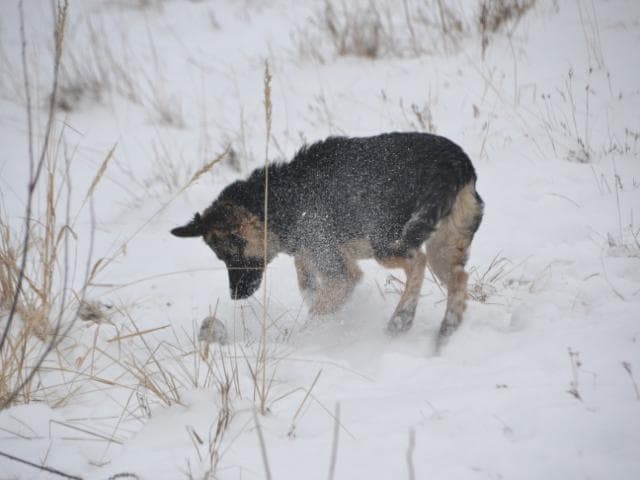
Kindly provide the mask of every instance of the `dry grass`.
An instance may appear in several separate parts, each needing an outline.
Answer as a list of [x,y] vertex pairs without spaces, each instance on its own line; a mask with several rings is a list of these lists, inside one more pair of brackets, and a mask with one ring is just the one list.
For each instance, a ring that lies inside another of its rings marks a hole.
[[342,56],[349,55],[373,59],[379,57],[382,52],[382,36],[387,34],[383,21],[374,3],[362,6],[347,7],[343,2],[342,10],[338,11],[331,2],[326,0],[323,19],[325,28],[337,54]]
[[[120,23],[113,22],[108,24],[102,19],[97,19],[90,15],[74,33],[76,36],[65,50],[61,65],[59,90],[56,100],[56,107],[66,112],[77,111],[82,105],[110,101],[113,105],[113,97],[116,95],[146,108],[153,123],[174,128],[184,128],[186,124],[180,97],[167,90],[162,60],[157,51],[153,36],[149,32],[147,45],[131,41]],[[151,68],[143,68],[139,58],[152,57]]]
[[351,56],[368,59],[376,59],[386,57],[412,57],[435,52],[448,52],[452,46],[456,46],[464,30],[463,22],[454,12],[439,1],[415,2],[403,1],[403,17],[395,15],[398,5],[387,0],[344,2],[336,2],[326,0],[322,8],[318,8],[309,27],[298,32],[298,53],[301,58],[310,58],[325,64],[328,56]]
[[[65,186],[68,199],[70,186],[68,172],[69,158],[66,158],[66,169],[62,180],[58,180],[56,164],[58,142],[52,157],[49,150],[52,133],[60,66],[63,49],[68,8],[66,1],[57,5],[54,27],[54,43],[53,76],[48,115],[39,155],[36,162],[34,143],[30,76],[27,66],[27,45],[24,23],[23,6],[20,2],[20,31],[22,42],[23,84],[25,93],[29,159],[29,172],[24,226],[19,235],[10,227],[5,211],[0,211],[0,307],[7,312],[0,342],[0,356],[2,360],[0,392],[0,409],[16,401],[30,401],[35,387],[32,383],[49,353],[57,347],[62,333],[61,324],[67,304],[68,267],[69,263],[68,247],[71,230],[69,226],[69,203],[59,211],[60,190]],[[43,176],[45,177],[44,198],[39,206],[35,201],[36,191]],[[37,222],[32,218],[39,207],[41,216]],[[62,286],[56,285],[57,278]]]
[[514,271],[520,267],[525,261],[515,264],[510,260],[499,253],[497,253],[486,268],[482,269],[474,265],[469,271],[471,280],[468,291],[469,297],[475,301],[482,303],[489,303],[494,297],[498,296],[505,287],[515,283],[521,283],[525,281],[511,279]]
[[120,47],[116,49],[107,32],[110,28],[89,18],[85,24],[87,29],[87,40],[71,41],[65,52],[61,68],[60,89],[57,101],[57,107],[67,112],[75,110],[84,103],[100,102],[108,98],[109,94],[116,93],[133,102],[140,103],[142,99],[141,93],[142,89],[137,76],[136,62],[128,47],[124,37],[120,41]]
[[510,30],[509,34],[514,31],[522,17],[535,5],[536,0],[482,0],[480,4],[480,8],[477,21],[481,37],[482,57],[484,58],[491,37],[497,33],[504,30]]
[[[71,265],[79,263],[80,259],[70,252],[77,252],[81,239],[76,235],[70,213],[69,197],[71,189],[71,182],[68,172],[69,159],[65,159],[65,170],[61,173],[58,167],[59,156],[54,153],[44,170],[44,199],[42,204],[35,204],[36,220],[28,224],[29,234],[18,232],[11,227],[4,213],[0,213],[0,309],[8,315],[13,311],[17,321],[4,325],[7,332],[6,343],[0,352],[2,359],[2,374],[0,402],[7,399],[7,395],[26,380],[34,364],[44,363],[38,356],[55,349],[77,316],[78,309],[83,303],[84,293],[98,265],[87,263],[87,270],[84,279],[71,283],[73,272]],[[104,174],[111,152],[106,157],[87,191],[85,202],[89,201]],[[31,385],[25,385],[24,391],[13,400],[24,403],[35,399]],[[27,236],[29,241],[26,249],[23,241]]]
[[[54,71],[47,119],[37,158],[32,113],[30,76],[26,59],[27,44],[23,28],[23,65],[29,149],[29,176],[25,181],[27,192],[24,226],[19,227],[12,222],[5,211],[0,211],[0,312],[4,318],[0,348],[1,367],[0,372],[0,406],[37,400],[55,404],[63,404],[74,391],[74,385],[59,383],[59,377],[45,378],[44,372],[68,372],[68,356],[73,353],[75,346],[67,337],[84,305],[88,305],[84,298],[87,287],[99,270],[103,261],[91,263],[94,231],[93,226],[86,238],[77,236],[75,224],[87,205],[92,206],[89,214],[92,225],[94,221],[92,199],[106,172],[115,150],[115,146],[106,154],[87,189],[81,204],[72,217],[71,210],[72,182],[71,173],[75,150],[67,146],[66,127],[53,128],[58,96],[58,87],[68,11],[67,1],[58,4],[55,24],[54,47]],[[79,256],[79,251],[88,252],[84,261]],[[84,263],[84,277],[78,271]],[[21,10],[21,25],[25,24]]]
[[[543,93],[541,97],[543,104],[539,109],[538,117],[554,155],[569,161],[579,163],[593,163],[596,159],[598,153],[602,155],[604,151],[598,152],[591,142],[592,135],[590,123],[591,115],[590,111],[594,96],[590,83],[599,81],[599,74],[589,69],[584,85],[576,85],[576,76],[571,68],[566,74],[563,87],[556,88],[553,92]],[[579,117],[584,117],[584,123],[578,121]]]
[[[351,56],[368,59],[416,57],[426,55],[455,53],[460,50],[462,43],[473,39],[476,31],[480,33],[481,50],[483,59],[492,37],[504,33],[511,35],[521,19],[535,4],[536,0],[481,0],[475,17],[467,16],[450,2],[443,0],[433,0],[417,1],[403,0],[401,4],[387,0],[344,2],[325,0],[323,7],[317,9],[309,27],[298,32],[298,53],[303,58],[310,58],[325,64],[328,55]],[[330,47],[330,53],[323,47],[327,43]],[[402,7],[402,15],[397,11]]]
[[37,357],[41,350],[41,343],[33,339],[32,333],[28,327],[23,327],[8,337],[0,354],[0,361],[3,365],[0,369],[0,401],[2,405],[8,405],[12,403],[27,403],[33,400],[42,400],[46,398],[39,390],[38,382],[29,377],[31,372],[30,368],[32,359]]
[[437,133],[437,128],[433,116],[432,107],[436,102],[429,93],[427,101],[421,106],[411,102],[410,108],[410,112],[407,112],[402,98],[399,103],[399,107],[407,125],[414,131],[418,131],[428,133]]
[[[629,190],[639,188],[634,178],[630,181],[622,178],[617,169],[615,157],[615,152],[609,152],[613,168],[611,181],[607,181],[607,178],[603,174],[601,177],[602,183],[598,181],[598,186],[601,194],[615,195],[615,199],[617,227],[614,231],[609,231],[604,235],[599,235],[601,240],[605,243],[607,252],[610,256],[617,257],[631,257],[640,258],[640,226],[635,224],[633,212],[633,208],[629,209],[629,220],[623,220],[624,216],[622,203],[625,195]],[[626,154],[630,153],[630,149],[627,145]]]
[[132,170],[126,162],[118,162],[117,166],[130,182],[130,189],[131,193],[127,201],[135,207],[151,199],[161,202],[163,210],[180,195],[196,183],[210,176],[218,162],[227,162],[231,153],[229,144],[220,152],[198,164],[186,158],[181,153],[176,153],[177,147],[158,133],[156,139],[150,142],[153,159],[151,172],[149,176],[142,179]]
[[[103,371],[107,363],[112,381],[106,387],[115,391],[128,390],[132,393],[125,404],[119,406],[122,410],[121,417],[110,434],[114,439],[126,435],[126,426],[132,422],[144,422],[156,414],[158,409],[174,405],[186,405],[182,393],[202,389],[214,392],[212,399],[217,412],[207,434],[203,435],[200,426],[188,426],[187,431],[199,462],[197,466],[188,465],[187,478],[211,479],[216,477],[219,464],[230,444],[225,438],[235,413],[235,404],[237,400],[251,397],[251,393],[242,389],[242,379],[254,374],[251,365],[255,360],[244,355],[238,355],[236,345],[211,345],[198,339],[196,326],[189,330],[176,331],[171,325],[148,329],[140,328],[132,315],[124,310],[119,312],[129,322],[123,326],[116,337],[108,339],[103,335],[92,348]],[[88,385],[104,386],[108,380],[94,374],[89,374],[82,377],[83,388],[89,392]],[[166,328],[170,328],[170,335],[166,335]],[[156,335],[162,329],[163,335]]]

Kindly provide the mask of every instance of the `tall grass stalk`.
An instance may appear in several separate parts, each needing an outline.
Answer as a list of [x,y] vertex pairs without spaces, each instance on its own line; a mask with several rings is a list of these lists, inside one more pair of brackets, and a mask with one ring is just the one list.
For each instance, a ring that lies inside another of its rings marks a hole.
[[263,416],[266,412],[266,405],[268,389],[266,372],[267,368],[267,282],[268,242],[268,216],[269,188],[269,146],[271,133],[272,117],[271,84],[272,77],[270,71],[268,61],[265,61],[264,78],[264,101],[266,130],[264,171],[265,175],[264,194],[264,219],[263,256],[264,270],[262,308],[263,306],[260,345],[258,354],[259,360],[258,370],[260,378],[260,386],[258,390],[258,394],[260,402],[260,411]]

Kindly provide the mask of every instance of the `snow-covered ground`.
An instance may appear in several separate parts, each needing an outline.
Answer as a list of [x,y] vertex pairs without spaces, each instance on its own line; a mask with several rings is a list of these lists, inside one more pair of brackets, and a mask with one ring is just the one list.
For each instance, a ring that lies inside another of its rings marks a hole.
[[[518,20],[491,35],[483,56],[475,1],[444,2],[460,22],[459,30],[448,15],[444,31],[437,1],[375,2],[378,17],[353,3],[265,1],[71,0],[65,37],[59,101],[48,158],[62,171],[68,157],[72,189],[59,188],[60,212],[70,195],[73,286],[79,292],[88,255],[95,271],[85,296],[106,315],[103,323],[77,321],[32,386],[32,401],[0,411],[0,451],[83,478],[102,479],[124,472],[141,479],[212,478],[229,479],[267,478],[260,438],[274,479],[324,479],[333,467],[335,479],[631,479],[640,478],[640,110],[640,4],[635,0],[540,0]],[[290,159],[301,145],[334,134],[357,136],[396,130],[432,130],[459,143],[474,161],[486,210],[469,258],[471,297],[464,324],[438,356],[432,346],[444,309],[442,289],[427,275],[414,327],[405,335],[391,340],[382,332],[400,294],[402,274],[362,261],[365,277],[342,312],[319,320],[308,317],[298,290],[292,258],[279,257],[269,266],[265,306],[262,289],[247,301],[231,301],[224,266],[202,242],[174,238],[167,232],[207,206],[225,185],[265,163],[264,70],[267,59],[272,76],[272,135],[269,141],[269,161]],[[18,234],[23,222],[28,172],[28,144],[18,2],[3,1],[0,9],[0,182],[2,215]],[[51,84],[52,9],[49,1],[25,0],[24,10],[36,149],[41,144]],[[349,46],[349,30],[380,22],[377,58],[339,54],[328,25],[333,20]],[[231,336],[226,346],[197,344],[200,321],[215,312]],[[0,456],[0,478],[60,478]],[[235,152],[192,182],[194,174],[228,147]],[[266,366],[260,363],[262,315],[267,315]],[[36,218],[46,215],[44,179],[37,196]],[[266,382],[265,414],[255,414],[264,373]],[[85,203],[88,189],[106,157],[107,170]]]

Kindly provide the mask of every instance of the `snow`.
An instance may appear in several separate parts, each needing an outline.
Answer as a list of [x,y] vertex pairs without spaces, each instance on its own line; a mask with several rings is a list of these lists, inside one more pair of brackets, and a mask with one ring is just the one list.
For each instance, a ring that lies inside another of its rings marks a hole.
[[[634,479],[640,477],[640,400],[633,384],[640,382],[640,252],[637,217],[640,200],[640,66],[633,47],[640,41],[640,5],[634,0],[587,2],[539,0],[512,32],[493,35],[483,61],[474,23],[477,2],[450,2],[469,26],[456,49],[429,42],[420,56],[386,53],[375,59],[336,55],[322,25],[323,2],[106,1],[71,2],[64,62],[81,64],[84,77],[101,78],[97,96],[70,97],[71,111],[57,111],[54,135],[72,156],[72,193],[74,289],[82,285],[92,226],[89,204],[79,209],[96,172],[113,145],[114,155],[92,198],[95,228],[92,262],[110,257],[87,291],[87,299],[104,305],[110,320],[99,325],[78,321],[38,378],[46,388],[32,402],[0,411],[0,451],[85,478],[105,479],[124,471],[145,479],[203,478],[210,466],[208,449],[212,444],[220,455],[214,479],[266,478],[253,411],[259,405],[252,378],[260,345],[263,287],[246,302],[229,299],[226,270],[203,242],[173,238],[168,232],[208,206],[225,185],[264,163],[263,70],[267,58],[273,75],[273,121],[270,160],[289,159],[302,144],[334,134],[363,135],[422,128],[412,108],[430,114],[436,131],[460,144],[474,161],[486,214],[472,246],[469,263],[471,296],[463,324],[439,356],[433,344],[444,310],[444,294],[427,274],[413,329],[392,340],[383,331],[399,297],[401,274],[363,260],[364,278],[343,310],[324,319],[309,318],[297,287],[292,259],[281,255],[269,265],[266,284],[268,412],[258,415],[273,479],[328,478],[337,403],[340,411],[335,478],[409,478],[407,459],[410,431],[415,431],[414,478],[473,479]],[[18,5],[5,1],[0,18],[0,193],[2,215],[18,233],[22,224],[28,171],[25,99],[21,76]],[[42,139],[51,74],[51,9],[26,0],[25,13],[37,146]],[[203,346],[197,339],[202,319],[213,314],[225,324],[230,344]],[[59,478],[0,456],[2,478]],[[238,155],[239,169],[224,160],[183,191],[193,174],[230,144]],[[376,2],[401,27],[405,13],[392,2]],[[226,404],[231,417],[219,440],[213,438]],[[218,385],[226,371],[232,377],[228,403]],[[44,189],[39,189],[37,215],[43,215]],[[407,43],[406,29],[395,29],[397,37]],[[323,61],[308,53],[313,46]]]

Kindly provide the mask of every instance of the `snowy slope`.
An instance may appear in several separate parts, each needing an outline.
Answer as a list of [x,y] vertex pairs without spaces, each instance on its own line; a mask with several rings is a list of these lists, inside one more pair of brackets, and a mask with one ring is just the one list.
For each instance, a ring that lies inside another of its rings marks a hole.
[[[444,294],[428,275],[413,330],[398,339],[388,339],[382,331],[399,297],[401,272],[385,270],[372,261],[362,262],[365,277],[342,312],[321,320],[308,318],[298,290],[291,258],[277,257],[267,272],[267,414],[257,414],[273,479],[327,479],[333,446],[337,446],[334,478],[543,479],[632,479],[640,477],[640,235],[640,67],[635,50],[640,41],[640,6],[635,0],[581,1],[539,1],[516,25],[492,36],[483,60],[475,19],[477,2],[449,2],[465,24],[458,38],[446,40],[436,25],[421,31],[419,54],[411,54],[403,9],[392,2],[378,2],[383,20],[395,22],[396,49],[382,50],[376,59],[337,55],[323,25],[324,2],[202,1],[170,0],[153,2],[71,1],[61,92],[69,110],[57,111],[56,134],[73,154],[71,195],[75,213],[103,159],[115,144],[113,157],[93,196],[95,239],[92,260],[111,258],[87,291],[87,299],[103,304],[111,322],[98,325],[77,322],[41,376],[46,388],[38,401],[0,411],[0,451],[86,478],[103,479],[126,471],[142,479],[203,478],[212,465],[210,448],[217,462],[214,479],[267,478],[253,412],[257,404],[253,378],[264,310],[262,289],[247,301],[230,301],[225,269],[202,242],[173,238],[167,232],[207,206],[225,185],[264,163],[263,63],[268,59],[272,74],[273,124],[269,160],[290,158],[301,145],[332,134],[367,135],[384,131],[429,128],[458,142],[474,161],[487,213],[470,252],[471,298],[463,325],[438,357],[432,345],[444,310]],[[22,92],[18,7],[4,1],[0,23],[2,69],[0,75],[0,185],[3,214],[18,231],[23,214],[27,167],[25,98]],[[34,1],[24,2],[38,141],[45,121],[51,62],[51,10]],[[231,343],[205,350],[196,339],[201,320],[213,312],[227,327]],[[78,283],[90,248],[91,209],[82,208],[75,223]],[[58,478],[1,457],[1,478]],[[231,145],[238,161],[223,160],[183,191],[196,171]],[[216,430],[227,406],[230,419],[216,439]],[[230,376],[228,397],[218,382]],[[340,410],[335,444],[336,404]],[[408,456],[416,473],[410,478]]]

